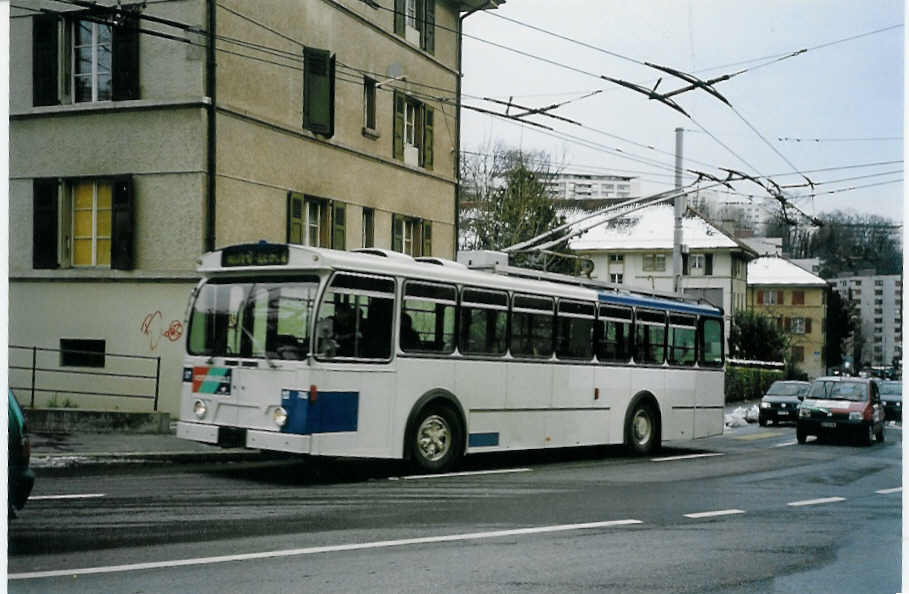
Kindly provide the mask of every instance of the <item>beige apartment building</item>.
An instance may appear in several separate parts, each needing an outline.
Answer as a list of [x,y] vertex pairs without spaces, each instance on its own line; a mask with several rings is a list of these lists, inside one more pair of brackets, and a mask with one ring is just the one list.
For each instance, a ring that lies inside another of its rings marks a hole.
[[[416,255],[455,256],[460,20],[472,11],[502,4],[492,0],[317,0],[120,2],[34,1],[10,9],[10,345],[84,351],[98,356],[72,359],[50,350],[41,366],[112,366],[113,353],[161,357],[160,410],[176,410],[182,363],[184,313],[189,292],[197,281],[196,262],[202,252],[240,242],[290,242],[344,249],[375,246]],[[82,396],[79,406],[87,408],[149,409],[145,402]],[[20,353],[10,350],[11,366]]]

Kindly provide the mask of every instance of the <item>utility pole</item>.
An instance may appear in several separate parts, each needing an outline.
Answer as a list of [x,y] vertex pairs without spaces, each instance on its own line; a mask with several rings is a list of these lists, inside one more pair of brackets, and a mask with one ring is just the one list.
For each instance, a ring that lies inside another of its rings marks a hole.
[[[682,220],[685,209],[686,199],[684,195],[679,195],[674,200],[674,216],[675,220],[672,263],[673,269],[673,292],[682,293],[682,249],[683,237]],[[675,187],[679,190],[682,186],[682,176],[683,128],[675,128]]]

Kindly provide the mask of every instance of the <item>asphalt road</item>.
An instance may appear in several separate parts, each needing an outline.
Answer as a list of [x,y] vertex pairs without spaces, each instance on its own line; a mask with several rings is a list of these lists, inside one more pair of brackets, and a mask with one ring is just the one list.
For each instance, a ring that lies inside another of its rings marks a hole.
[[9,592],[302,592],[401,591],[554,592],[899,592],[901,567],[901,429],[888,426],[886,443],[863,448],[850,442],[796,445],[793,427],[746,427],[722,436],[664,449],[658,459],[628,457],[618,447],[473,457],[458,475],[430,477],[407,475],[397,463],[359,462],[305,463],[292,459],[255,463],[196,465],[138,465],[105,469],[57,471],[40,475],[33,498],[9,528]]

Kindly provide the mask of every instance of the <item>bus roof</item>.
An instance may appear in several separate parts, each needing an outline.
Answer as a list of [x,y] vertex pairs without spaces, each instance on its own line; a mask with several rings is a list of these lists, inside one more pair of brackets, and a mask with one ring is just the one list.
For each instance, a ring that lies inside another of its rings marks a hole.
[[722,316],[723,309],[687,300],[675,300],[650,296],[622,290],[611,291],[564,283],[511,276],[469,269],[463,264],[437,257],[416,259],[401,253],[375,249],[356,251],[345,251],[297,245],[260,242],[256,244],[239,244],[204,254],[197,269],[203,276],[224,275],[245,276],[254,273],[261,274],[286,275],[289,270],[302,271],[343,270],[408,277],[428,281],[445,282],[489,288],[638,307],[647,307],[698,315]]

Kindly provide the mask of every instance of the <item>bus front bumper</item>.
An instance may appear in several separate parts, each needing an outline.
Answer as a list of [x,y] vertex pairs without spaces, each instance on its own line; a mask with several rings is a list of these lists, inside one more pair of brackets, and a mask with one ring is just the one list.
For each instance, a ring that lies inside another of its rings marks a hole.
[[311,436],[251,429],[241,430],[245,435],[238,435],[236,427],[221,427],[217,425],[178,421],[176,433],[178,438],[228,447],[237,446],[263,450],[287,452],[291,453],[306,454],[311,452]]

